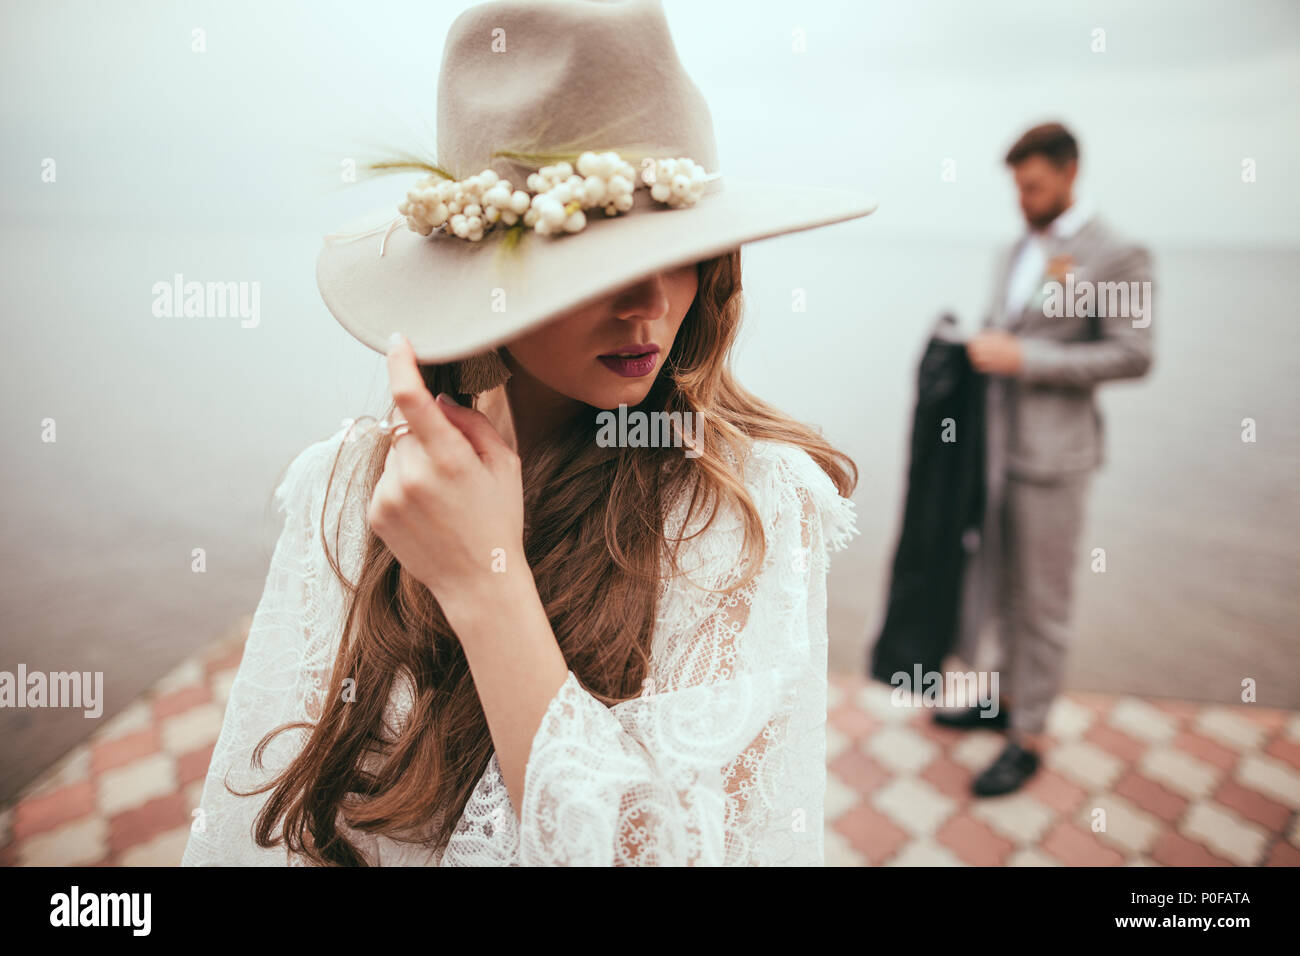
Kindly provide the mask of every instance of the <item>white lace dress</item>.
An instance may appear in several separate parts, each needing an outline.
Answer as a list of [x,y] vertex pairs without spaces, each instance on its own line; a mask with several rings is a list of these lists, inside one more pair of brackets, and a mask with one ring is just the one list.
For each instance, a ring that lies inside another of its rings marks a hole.
[[[520,814],[516,814],[493,755],[445,849],[346,831],[374,865],[792,865],[823,865],[827,640],[825,580],[829,554],[844,547],[857,532],[853,508],[805,451],[782,443],[758,441],[743,468],[744,481],[763,519],[768,546],[762,571],[747,587],[726,597],[706,592],[740,579],[743,527],[736,513],[723,511],[708,531],[682,546],[678,561],[688,574],[663,582],[652,646],[652,679],[641,696],[610,708],[587,693],[571,671],[547,709],[530,748]],[[284,767],[302,745],[307,731],[285,731],[264,751],[263,772],[250,769],[249,755],[265,733],[287,722],[318,719],[342,629],[345,595],[322,551],[319,529],[326,482],[341,443],[344,449],[325,524],[333,546],[335,521],[343,511],[337,558],[352,581],[360,564],[365,504],[341,494],[348,475],[376,436],[372,425],[312,443],[294,459],[275,495],[286,518],[254,618],[184,855],[183,865],[303,865],[283,848],[260,849],[250,831],[268,793],[239,798],[226,792],[224,780],[245,791]],[[387,707],[399,722],[408,698],[400,685]],[[683,527],[684,500],[671,512],[667,531],[676,537]]]

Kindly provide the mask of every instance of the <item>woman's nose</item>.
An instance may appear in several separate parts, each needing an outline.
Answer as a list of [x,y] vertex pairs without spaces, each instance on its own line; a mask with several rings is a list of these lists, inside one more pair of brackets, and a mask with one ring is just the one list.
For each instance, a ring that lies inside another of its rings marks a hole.
[[615,299],[614,308],[615,316],[622,319],[637,320],[653,320],[661,318],[667,313],[669,306],[666,285],[662,274],[656,273],[619,292]]

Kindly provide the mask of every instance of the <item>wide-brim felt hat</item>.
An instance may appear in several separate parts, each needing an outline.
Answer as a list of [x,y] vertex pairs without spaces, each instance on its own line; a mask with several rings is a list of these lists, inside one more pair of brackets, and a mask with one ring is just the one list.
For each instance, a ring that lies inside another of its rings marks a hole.
[[451,220],[424,236],[410,214],[396,213],[402,199],[327,236],[317,262],[318,287],[329,311],[358,340],[382,353],[394,331],[405,334],[421,362],[441,363],[477,355],[654,272],[714,257],[750,242],[866,216],[876,209],[876,200],[854,189],[734,179],[720,171],[712,120],[707,104],[679,60],[659,0],[499,0],[471,7],[453,22],[446,41],[437,90],[437,177],[463,181],[488,169],[517,192],[538,193],[525,187],[530,173],[558,169],[558,158],[614,152],[631,165],[686,158],[697,167],[689,201],[665,205],[639,177],[624,212],[588,206],[577,231],[528,229],[522,216],[509,229],[502,218],[473,239],[454,232]]

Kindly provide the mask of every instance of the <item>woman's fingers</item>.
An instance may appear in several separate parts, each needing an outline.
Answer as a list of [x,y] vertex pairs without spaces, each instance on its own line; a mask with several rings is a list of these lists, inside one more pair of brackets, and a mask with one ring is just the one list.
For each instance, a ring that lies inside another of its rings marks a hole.
[[491,460],[504,451],[514,453],[483,412],[451,403],[439,403],[449,421],[460,430],[478,455],[485,460]]
[[396,334],[387,354],[387,362],[390,381],[390,390],[399,410],[409,424],[411,432],[428,450],[450,452],[458,447],[468,444],[458,428],[452,425],[433,398],[420,375],[413,348],[405,337]]

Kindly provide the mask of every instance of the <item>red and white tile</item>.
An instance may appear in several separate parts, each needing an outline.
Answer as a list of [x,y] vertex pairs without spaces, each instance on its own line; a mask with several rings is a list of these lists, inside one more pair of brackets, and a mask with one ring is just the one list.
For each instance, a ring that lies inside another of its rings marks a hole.
[[[1038,774],[1017,794],[978,800],[969,794],[970,780],[998,754],[1003,738],[993,731],[956,732],[933,725],[929,709],[896,707],[887,688],[852,675],[832,674],[827,732],[826,864],[903,866],[1300,865],[1300,714],[1245,705],[1238,707],[1076,692],[1056,701],[1048,722],[1050,749]],[[247,619],[234,632],[180,665],[82,745],[74,749],[0,813],[0,865],[174,865],[180,862],[246,634]]]
[[828,731],[827,865],[1298,865],[1300,854],[1300,714],[1248,705],[1237,707],[1094,693],[1069,693],[1055,703],[1046,729],[1050,744],[1041,769],[1021,791],[998,798],[974,798],[968,784],[999,752],[1004,738],[994,731],[955,731],[933,725],[931,709],[895,707],[890,688],[850,675],[833,675]]

